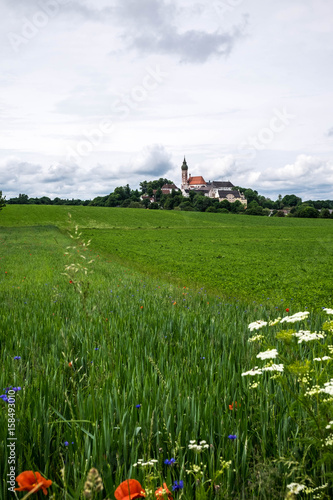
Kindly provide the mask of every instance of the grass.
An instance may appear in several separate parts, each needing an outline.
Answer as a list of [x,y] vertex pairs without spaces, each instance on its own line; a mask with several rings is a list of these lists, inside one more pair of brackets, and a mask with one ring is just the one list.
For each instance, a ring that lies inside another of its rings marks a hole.
[[[113,260],[180,285],[189,284],[227,298],[232,297],[248,300],[249,297],[261,303],[283,301],[287,304],[303,308],[307,306],[318,308],[325,306],[333,300],[333,279],[328,270],[333,267],[332,220],[253,217],[223,214],[88,207],[69,207],[73,218],[80,227],[86,239],[92,239],[93,248],[103,256],[112,256]],[[1,213],[1,222],[4,226],[43,225],[53,225],[66,231],[68,207],[20,206],[11,205]]]
[[[319,393],[309,400],[303,394],[316,383],[321,387],[333,376],[330,362],[317,364],[312,359],[327,353],[333,334],[326,330],[326,338],[310,343],[298,344],[295,337],[276,337],[282,326],[263,327],[264,339],[259,342],[247,342],[254,333],[247,328],[250,322],[284,316],[286,304],[296,313],[297,307],[273,298],[259,303],[249,291],[247,300],[237,297],[236,291],[229,300],[207,288],[198,289],[195,280],[178,268],[181,284],[172,276],[173,283],[156,276],[155,262],[150,262],[154,275],[143,274],[137,270],[144,262],[145,249],[151,244],[150,235],[163,233],[152,229],[157,219],[149,219],[152,212],[142,210],[141,226],[147,225],[136,254],[130,243],[133,234],[140,234],[134,212],[79,207],[72,218],[84,226],[82,237],[95,236],[91,246],[65,250],[74,244],[66,232],[65,212],[55,207],[29,207],[32,226],[24,226],[18,215],[25,207],[6,207],[1,216],[2,227],[0,231],[1,357],[0,387],[22,387],[16,394],[15,416],[16,458],[16,475],[25,470],[39,471],[53,481],[52,490],[57,498],[80,498],[88,470],[95,466],[101,473],[105,489],[97,498],[112,498],[116,486],[129,477],[138,479],[146,488],[151,484],[155,489],[165,480],[170,488],[173,481],[184,480],[184,489],[173,498],[279,499],[285,497],[287,484],[301,481],[314,486],[329,484],[321,493],[321,498],[331,498],[331,446],[322,446],[330,431],[324,428],[333,417],[332,401],[324,402]],[[225,231],[236,236],[233,243],[248,240],[260,226],[260,238],[266,230],[285,232],[290,228],[309,233],[305,239],[328,238],[321,220],[314,237],[313,225],[266,224],[240,217],[227,219]],[[281,377],[269,371],[258,377],[245,377],[242,373],[264,363],[256,358],[258,352],[276,347],[288,371]],[[1,498],[8,498],[8,448],[7,403],[1,401],[0,453]],[[309,302],[309,318],[298,324],[298,328],[320,331],[327,315]],[[167,237],[154,236],[171,247],[172,237],[185,219],[182,214],[159,212],[162,224],[174,224]],[[212,238],[215,223],[221,232],[221,219],[214,214],[189,214],[197,216],[190,221],[211,221],[211,227],[201,230]],[[69,276],[62,274],[69,263],[95,261],[86,266],[93,274],[80,271]],[[115,224],[117,216],[118,222],[134,229],[126,231],[112,230],[106,239],[106,228],[92,231],[92,227]],[[326,291],[327,281],[321,278],[318,260],[307,256],[317,278],[317,286]],[[198,455],[188,448],[189,440],[206,440],[210,447]],[[170,257],[156,245],[151,253],[161,266]],[[157,465],[148,469],[133,466],[140,459],[157,459]],[[211,483],[202,483],[218,475],[220,457],[232,464]],[[112,252],[115,235],[120,256],[115,260]],[[207,238],[200,239],[194,228],[198,245],[203,252]],[[175,466],[164,465],[164,459],[176,459]],[[208,252],[202,265],[209,270]],[[194,468],[202,463],[203,475]],[[183,243],[190,248],[189,238]],[[314,419],[310,412],[316,407]]]

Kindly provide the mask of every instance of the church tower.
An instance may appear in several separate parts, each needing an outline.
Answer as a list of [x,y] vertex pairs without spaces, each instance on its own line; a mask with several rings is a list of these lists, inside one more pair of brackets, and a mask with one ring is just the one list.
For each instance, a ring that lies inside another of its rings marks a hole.
[[188,168],[185,157],[184,155],[184,160],[182,166],[181,165],[182,175],[182,189],[184,189],[188,187]]

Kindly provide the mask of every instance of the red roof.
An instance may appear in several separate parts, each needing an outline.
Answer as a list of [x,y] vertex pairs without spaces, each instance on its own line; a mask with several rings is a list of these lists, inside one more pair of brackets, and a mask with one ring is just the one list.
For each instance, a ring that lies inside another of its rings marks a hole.
[[206,183],[202,176],[194,176],[189,178],[189,185],[205,185]]

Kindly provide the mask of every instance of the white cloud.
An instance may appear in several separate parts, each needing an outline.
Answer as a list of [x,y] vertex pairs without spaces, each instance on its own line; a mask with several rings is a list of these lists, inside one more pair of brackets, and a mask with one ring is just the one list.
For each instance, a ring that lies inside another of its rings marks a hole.
[[160,145],[153,145],[147,147],[134,158],[132,165],[129,165],[128,170],[138,175],[147,175],[152,176],[155,178],[163,177],[173,168],[173,164],[171,162],[171,154],[166,150],[164,146]]

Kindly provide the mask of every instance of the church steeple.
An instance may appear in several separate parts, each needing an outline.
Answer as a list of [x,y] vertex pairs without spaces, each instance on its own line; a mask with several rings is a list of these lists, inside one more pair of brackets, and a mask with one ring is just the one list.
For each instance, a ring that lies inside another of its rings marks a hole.
[[185,157],[184,155],[184,160],[182,166],[181,165],[182,175],[182,189],[184,189],[188,187],[188,168]]

